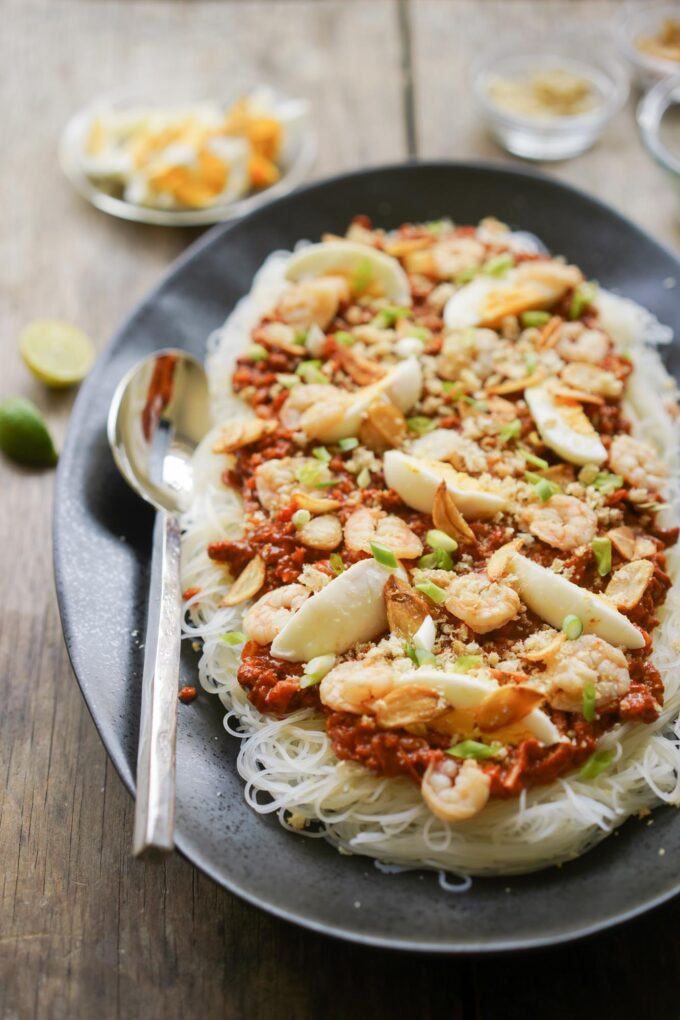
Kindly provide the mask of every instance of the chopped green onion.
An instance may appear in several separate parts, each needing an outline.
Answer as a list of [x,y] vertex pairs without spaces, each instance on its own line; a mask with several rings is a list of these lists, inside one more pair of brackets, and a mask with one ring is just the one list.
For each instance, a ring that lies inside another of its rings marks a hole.
[[299,688],[306,688],[318,684],[328,672],[332,669],[336,659],[335,655],[329,654],[314,657],[306,663],[303,669],[303,676],[300,680]]
[[449,225],[449,221],[445,219],[439,219],[437,220],[429,221],[423,224],[424,229],[431,233],[438,234]]
[[432,652],[426,649],[419,647],[415,649],[415,654],[418,665],[436,665],[436,658]]
[[295,470],[295,477],[298,482],[307,486],[314,487],[325,480],[327,476],[327,469],[326,465],[320,462],[306,461]]
[[528,375],[533,374],[538,364],[538,360],[536,354],[530,351],[525,357],[525,361],[526,371]]
[[459,672],[465,672],[482,664],[482,655],[464,655],[457,658],[454,664],[454,671]]
[[317,447],[312,450],[313,456],[320,461],[328,463],[331,459],[331,454],[326,447],[320,446],[322,447]]
[[372,321],[371,325],[377,328],[387,328],[391,327],[401,318],[405,318],[411,315],[410,309],[397,306],[389,306],[379,310],[377,314]]
[[415,416],[407,419],[407,424],[410,431],[420,434],[425,434],[435,429],[436,425],[435,421],[433,419],[423,416]]
[[430,330],[424,327],[409,325],[408,336],[424,341],[428,341],[433,336]]
[[316,482],[314,487],[322,489],[325,488],[329,488],[338,483],[338,478],[331,477],[330,479],[318,481]]
[[442,383],[442,389],[444,393],[454,395],[456,399],[462,394],[464,385],[461,381],[446,381]]
[[239,631],[235,631],[231,632],[227,632],[221,636],[221,640],[230,646],[233,646],[245,643],[247,639],[246,635]]
[[520,446],[519,451],[526,462],[542,470],[546,470],[549,466],[548,462],[542,458],[532,453],[527,447]]
[[544,502],[548,501],[552,496],[561,492],[560,486],[555,483],[532,472],[527,471],[525,474],[525,479],[532,483],[536,495]]
[[582,704],[582,712],[586,721],[593,722],[596,717],[596,693],[595,684],[591,682],[586,682],[583,689]]
[[339,331],[335,333],[335,340],[339,343],[344,346],[352,346],[356,341],[356,337],[351,333],[347,331]]
[[475,278],[480,272],[480,267],[474,266],[470,266],[455,276],[454,283],[458,286],[463,286]]
[[432,569],[453,570],[453,561],[449,552],[442,549],[436,549],[432,553],[423,555],[418,562],[418,566],[424,569]]
[[312,383],[327,384],[331,381],[320,369],[322,362],[317,359],[311,359],[300,362],[295,371],[308,385]]
[[434,602],[438,604],[444,603],[448,597],[448,592],[429,580],[425,580],[416,584],[414,588],[429,597]]
[[346,452],[351,450],[355,448],[359,445],[359,440],[355,437],[349,437],[342,439],[340,439],[338,444],[342,452]]
[[570,640],[575,640],[580,637],[583,631],[583,624],[580,618],[573,614],[568,614],[564,619],[562,625],[562,629],[566,636]]
[[611,571],[612,563],[612,548],[611,539],[604,537],[595,537],[591,543],[591,547],[595,556],[597,564],[598,573],[602,578]]
[[427,544],[434,550],[444,550],[450,552],[456,551],[458,547],[458,543],[451,537],[441,530],[436,529],[432,529],[427,532],[426,539]]
[[514,258],[511,253],[507,252],[494,257],[486,262],[482,268],[483,274],[496,277],[504,276],[514,265]]
[[248,348],[247,355],[248,359],[252,362],[257,362],[267,360],[269,356],[269,353],[267,349],[261,345],[257,344],[253,344]]
[[288,389],[292,388],[300,383],[300,378],[293,374],[288,374],[282,373],[277,375],[277,382],[284,387]]
[[419,665],[417,654],[415,646],[411,644],[406,643],[404,646],[405,653],[411,660],[415,665]]
[[520,319],[522,326],[526,328],[535,327],[540,327],[546,324],[550,320],[551,315],[548,311],[530,310],[521,314]]
[[340,554],[335,552],[330,555],[329,560],[330,565],[336,575],[341,574],[345,569],[344,563]]
[[360,489],[365,489],[370,485],[371,481],[371,477],[369,469],[365,467],[361,470],[357,476],[357,484]]
[[468,395],[464,394],[459,398],[464,402],[472,406],[475,410],[484,411],[488,410],[488,406],[486,402],[482,400],[477,399]]
[[311,519],[311,514],[308,510],[298,509],[292,516],[291,520],[296,529],[302,529]]
[[480,759],[482,760],[491,758],[498,754],[503,745],[497,742],[488,745],[478,741],[472,740],[465,740],[447,749],[446,753],[455,757]]
[[586,780],[594,779],[607,769],[612,762],[616,752],[611,748],[610,750],[599,750],[594,752],[587,760],[578,773],[579,778]]
[[610,494],[616,491],[622,487],[624,483],[623,477],[619,475],[606,472],[598,472],[597,476],[592,484],[599,491],[604,494]]
[[592,485],[598,477],[600,473],[597,465],[591,463],[583,466],[578,474],[578,480],[585,486]]
[[355,294],[359,295],[365,292],[372,280],[373,272],[372,264],[370,259],[364,257],[357,265],[351,277],[351,287]]
[[594,282],[585,282],[577,287],[574,292],[569,311],[569,319],[574,320],[579,319],[596,298],[598,290],[598,285]]
[[397,569],[398,563],[397,559],[392,550],[378,542],[370,542],[370,548],[372,553],[377,562],[384,566]]
[[499,434],[500,439],[504,443],[508,442],[509,440],[518,438],[521,434],[521,422],[518,417],[505,425],[501,427]]
[[309,330],[307,329],[296,331],[294,335],[294,343],[302,347],[306,346]]

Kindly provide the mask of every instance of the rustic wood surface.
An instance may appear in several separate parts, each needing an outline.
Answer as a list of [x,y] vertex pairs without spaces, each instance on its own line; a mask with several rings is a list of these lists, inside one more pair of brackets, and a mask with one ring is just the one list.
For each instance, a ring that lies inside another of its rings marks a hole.
[[[262,1020],[373,1017],[383,1020],[563,1016],[642,1015],[645,1009],[677,1017],[680,903],[576,947],[480,962],[417,958],[355,948],[295,929],[239,902],[177,856],[157,867],[129,860],[133,805],[110,765],[80,696],[63,647],[51,576],[50,535],[52,473],[24,471],[1,462],[0,569],[5,591],[0,618],[0,1013],[2,1019],[223,1017]],[[98,93],[119,89],[143,95],[163,85],[194,94],[236,90],[265,79],[313,100],[321,145],[315,175],[414,156],[504,158],[477,123],[468,88],[469,67],[480,47],[511,30],[526,34],[538,24],[606,30],[620,5],[604,0],[375,0],[5,0],[0,52],[4,152],[0,165],[5,227],[0,235],[0,291],[3,303],[1,396],[26,393],[42,408],[61,442],[74,394],[48,393],[28,376],[16,352],[20,327],[37,316],[61,317],[82,325],[101,348],[115,327],[195,234],[124,224],[93,210],[72,193],[55,168],[58,131],[70,112]],[[630,103],[600,146],[578,160],[551,168],[557,176],[601,195],[672,246],[680,243],[674,193],[640,147]]]

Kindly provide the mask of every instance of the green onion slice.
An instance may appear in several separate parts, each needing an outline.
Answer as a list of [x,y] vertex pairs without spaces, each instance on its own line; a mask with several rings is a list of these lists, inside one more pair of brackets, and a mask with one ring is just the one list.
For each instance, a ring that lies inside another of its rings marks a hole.
[[305,664],[302,677],[299,684],[300,688],[306,688],[318,684],[328,672],[332,669],[336,659],[335,655],[330,654],[314,657]]
[[338,575],[344,572],[345,568],[344,563],[340,554],[335,552],[330,555],[329,560],[330,565],[334,572]]
[[432,569],[453,570],[453,561],[451,555],[448,551],[441,549],[435,549],[432,553],[426,554],[421,557],[418,562],[418,566],[424,569]]
[[321,447],[317,447],[312,450],[313,456],[319,460],[328,463],[331,459],[331,454],[326,447],[322,446]]
[[351,450],[355,448],[359,445],[359,440],[355,437],[346,437],[348,438],[341,439],[338,444],[341,451],[346,452]]
[[583,689],[582,704],[582,713],[587,722],[593,722],[596,717],[596,693],[595,684],[591,682],[586,682]]
[[365,258],[358,263],[351,277],[351,287],[355,294],[359,295],[365,292],[371,283],[373,274],[371,259]]
[[598,285],[594,282],[585,282],[577,287],[574,292],[569,312],[569,319],[574,320],[579,319],[596,298],[598,290]]
[[443,589],[431,581],[427,580],[415,584],[415,588],[434,602],[438,604],[444,603],[448,597],[448,592]]
[[436,423],[433,419],[423,416],[415,416],[407,419],[407,424],[410,431],[420,434],[425,434],[435,429]]
[[526,462],[542,470],[546,470],[549,466],[548,462],[542,458],[532,453],[528,448],[522,446],[518,449],[521,455]]
[[233,646],[245,643],[247,639],[246,635],[242,632],[238,631],[226,632],[221,636],[221,640],[230,646]]
[[277,382],[284,387],[288,389],[292,388],[300,383],[300,377],[293,374],[281,373],[277,375]]
[[397,306],[389,306],[380,309],[371,324],[379,328],[388,328],[392,326],[401,318],[408,318],[411,314],[411,309]]
[[580,637],[583,631],[583,624],[580,618],[572,613],[564,617],[562,625],[562,629],[566,636],[570,640],[575,640]]
[[458,543],[451,537],[441,530],[436,529],[432,529],[427,532],[426,539],[427,544],[434,550],[444,550],[450,552],[456,551],[458,547]]
[[444,381],[442,384],[442,389],[444,393],[451,395],[457,400],[463,393],[464,385],[459,381]]
[[454,664],[454,671],[463,673],[481,665],[482,659],[482,655],[464,655],[457,658]]
[[585,464],[578,473],[578,479],[582,484],[586,486],[594,484],[600,474],[597,464]]
[[615,752],[612,748],[611,750],[599,750],[594,752],[587,760],[578,773],[579,778],[586,780],[594,779],[607,769],[612,762],[615,756]]
[[426,649],[417,647],[415,651],[416,660],[419,666],[426,665],[436,665],[436,658],[432,652]]
[[261,345],[257,344],[253,344],[248,348],[247,355],[248,359],[252,362],[257,362],[265,360],[269,357],[269,353],[267,349]]
[[624,484],[624,480],[622,476],[608,472],[598,472],[592,484],[596,489],[604,494],[610,494],[621,488]]
[[298,509],[292,516],[291,520],[296,529],[302,529],[311,519],[311,514],[308,510]]
[[300,376],[306,383],[328,384],[330,381],[328,376],[323,373],[320,369],[322,362],[318,359],[309,359],[301,362],[296,369],[296,374]]
[[498,255],[486,262],[482,268],[483,274],[496,277],[504,276],[515,264],[513,255],[508,252]]
[[306,461],[295,470],[295,476],[297,481],[307,486],[315,487],[327,480],[327,468],[324,463],[311,461]]
[[395,569],[398,565],[397,559],[392,550],[378,542],[370,542],[370,548],[372,553],[377,562],[384,566]]
[[503,426],[502,426],[499,432],[499,437],[504,444],[512,439],[517,439],[521,434],[521,422],[519,418],[517,418]]
[[356,341],[356,337],[350,332],[341,330],[335,333],[335,341],[344,346],[352,346]]
[[416,665],[420,665],[417,655],[416,648],[412,644],[406,643],[404,646],[405,653],[412,662]]
[[546,479],[541,479],[534,484],[534,490],[537,496],[544,502],[548,501],[559,489],[559,487],[555,487],[553,483]]
[[522,326],[526,328],[533,327],[540,327],[546,324],[550,320],[551,316],[550,312],[538,310],[531,310],[523,313],[520,318]]
[[489,745],[475,740],[465,740],[447,749],[446,753],[452,756],[462,758],[473,758],[481,760],[492,758],[499,753],[503,745],[497,742]]
[[371,477],[369,469],[365,467],[361,470],[357,476],[357,484],[360,489],[365,489],[370,485],[371,481]]
[[458,286],[463,286],[475,278],[481,272],[480,267],[476,266],[470,266],[456,275],[453,282]]
[[604,537],[597,537],[592,540],[591,545],[596,559],[598,572],[602,578],[611,571],[612,563],[612,548],[611,539]]

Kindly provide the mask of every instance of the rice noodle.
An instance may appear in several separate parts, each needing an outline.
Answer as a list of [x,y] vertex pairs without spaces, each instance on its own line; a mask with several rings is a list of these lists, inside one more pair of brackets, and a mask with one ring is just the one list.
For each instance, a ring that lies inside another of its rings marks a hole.
[[[680,593],[675,585],[669,590],[654,637],[653,660],[665,682],[665,704],[659,719],[651,724],[625,723],[604,736],[599,746],[616,749],[615,765],[592,781],[582,781],[577,774],[523,792],[516,800],[491,800],[481,813],[459,826],[442,821],[429,812],[416,786],[405,778],[386,779],[353,762],[337,760],[319,714],[307,708],[279,720],[263,715],[252,705],[237,680],[239,653],[219,637],[240,627],[244,607],[220,608],[218,602],[224,590],[224,568],[207,557],[208,542],[238,537],[242,528],[240,498],[220,482],[221,460],[210,452],[210,436],[196,454],[195,500],[184,520],[183,586],[200,588],[200,594],[187,603],[184,637],[203,642],[198,676],[206,691],[217,694],[226,710],[225,729],[242,740],[238,761],[248,804],[260,814],[276,813],[286,828],[317,838],[321,835],[341,852],[374,857],[386,871],[424,867],[440,870],[442,888],[464,891],[470,882],[461,876],[524,873],[574,858],[598,843],[632,814],[660,803],[680,805]],[[678,519],[678,430],[658,396],[674,387],[653,344],[670,340],[670,333],[649,312],[628,300],[603,291],[599,299],[601,319],[619,349],[633,359],[635,368],[627,393],[626,412],[637,435],[652,442],[665,456],[671,475],[671,509],[663,512],[662,523],[667,526]],[[287,255],[278,251],[268,259],[256,277],[252,291],[209,341],[208,367],[216,422],[243,411],[245,406],[228,392],[236,355],[250,342],[250,331],[263,312],[273,306],[282,286]],[[668,571],[675,579],[679,554],[677,546],[668,553]],[[459,876],[452,886],[446,874]]]

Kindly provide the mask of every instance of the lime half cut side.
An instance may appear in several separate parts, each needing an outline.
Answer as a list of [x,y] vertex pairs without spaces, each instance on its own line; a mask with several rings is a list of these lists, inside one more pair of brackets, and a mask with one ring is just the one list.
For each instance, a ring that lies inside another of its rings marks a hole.
[[64,388],[80,382],[87,374],[94,360],[94,348],[88,336],[81,330],[65,322],[53,320],[37,320],[25,328],[20,337],[20,353],[32,374],[48,386],[54,388]]

